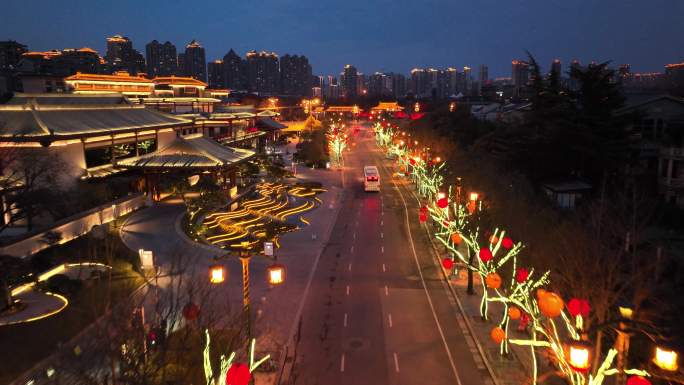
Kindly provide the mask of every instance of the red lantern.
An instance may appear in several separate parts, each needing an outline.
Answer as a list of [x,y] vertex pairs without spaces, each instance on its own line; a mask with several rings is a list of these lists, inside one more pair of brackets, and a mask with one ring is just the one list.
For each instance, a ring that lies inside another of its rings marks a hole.
[[442,198],[438,200],[437,201],[437,206],[442,209],[445,209],[447,206],[448,208],[448,199],[446,198]]
[[453,268],[454,264],[453,260],[451,258],[447,257],[442,260],[442,265],[446,270],[450,270]]
[[511,249],[513,246],[513,241],[510,239],[512,238],[504,237],[501,244],[502,244],[503,247],[507,249]]
[[413,166],[415,165],[416,161],[412,158],[410,158],[409,161],[410,165]]
[[631,376],[627,381],[626,385],[651,385],[651,382],[647,379],[643,377],[639,376]]
[[419,216],[419,222],[422,223],[426,222],[427,220],[427,214],[423,213],[420,213]]
[[453,232],[451,236],[451,241],[456,245],[460,244],[462,240],[461,235],[457,232]]
[[188,321],[191,321],[197,319],[199,315],[200,311],[199,307],[195,304],[191,302],[187,303],[182,310],[182,314],[184,318]]
[[226,373],[226,385],[248,385],[251,379],[251,374],[248,367],[244,364],[238,363],[233,363]]
[[427,206],[421,206],[420,211],[422,213],[427,213],[428,211],[428,210]]
[[518,268],[516,272],[515,277],[516,282],[520,283],[524,283],[527,279],[529,276],[529,272],[527,269],[523,268]]
[[573,298],[567,303],[568,312],[574,317],[580,315],[584,317],[588,317],[590,310],[590,306],[587,300],[583,299]]
[[488,248],[481,248],[479,252],[479,257],[481,261],[486,263],[486,262],[490,261],[493,257],[491,250]]

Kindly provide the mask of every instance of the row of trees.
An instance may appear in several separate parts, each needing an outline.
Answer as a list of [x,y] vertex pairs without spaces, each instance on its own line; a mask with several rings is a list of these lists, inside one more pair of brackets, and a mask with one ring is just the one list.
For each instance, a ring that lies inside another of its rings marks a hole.
[[[466,182],[465,189],[483,192],[489,206],[487,222],[509,229],[514,238],[522,236],[530,243],[525,251],[534,265],[551,271],[551,281],[557,291],[592,299],[592,315],[587,321],[588,328],[616,318],[618,304],[631,303],[639,322],[659,326],[663,334],[672,337],[681,336],[673,311],[679,301],[674,294],[680,285],[677,270],[658,244],[646,241],[646,233],[658,220],[658,204],[651,194],[651,187],[625,172],[631,160],[628,124],[632,118],[616,114],[624,100],[612,80],[612,72],[605,63],[571,69],[570,76],[580,85],[576,91],[562,89],[553,74],[543,76],[534,58],[530,57],[535,92],[528,111],[520,122],[503,124],[474,120],[467,109],[460,106],[453,112],[435,112],[405,128],[413,146],[430,148],[433,154],[448,154],[446,180],[451,184],[460,176]],[[594,183],[596,193],[588,203],[575,212],[560,212],[550,206],[536,187],[539,180],[548,177],[573,174],[586,177]],[[595,337],[597,354],[613,343],[616,335],[597,330]],[[638,340],[633,349],[635,356],[649,356]],[[672,279],[665,285],[661,280],[665,274]]]

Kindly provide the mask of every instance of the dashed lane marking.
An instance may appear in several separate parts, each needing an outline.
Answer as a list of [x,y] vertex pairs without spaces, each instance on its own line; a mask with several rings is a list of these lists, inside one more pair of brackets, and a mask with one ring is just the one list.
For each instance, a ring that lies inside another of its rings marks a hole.
[[348,266],[348,271],[351,271],[352,267],[352,265],[350,262]]
[[350,288],[348,284],[346,287],[346,295],[349,296],[350,292]]
[[385,285],[385,295],[388,296],[389,295],[388,292],[388,287],[389,286]]
[[342,372],[344,372],[345,366],[345,357],[344,352],[341,357],[340,370]]
[[386,267],[384,263],[383,262],[382,267],[383,272],[386,272]]
[[388,315],[388,323],[390,328],[392,328],[393,327],[392,316],[390,312]]
[[344,319],[343,323],[344,327],[347,327],[348,317],[347,313],[344,314]]
[[395,370],[398,374],[400,371],[399,366],[397,353],[395,352],[393,355],[394,357]]

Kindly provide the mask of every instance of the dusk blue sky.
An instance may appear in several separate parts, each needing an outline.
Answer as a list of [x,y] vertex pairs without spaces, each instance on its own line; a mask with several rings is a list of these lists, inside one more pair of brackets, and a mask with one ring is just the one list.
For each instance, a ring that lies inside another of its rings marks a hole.
[[133,39],[135,48],[144,53],[144,45],[153,39],[172,42],[181,50],[191,39],[197,39],[206,49],[208,61],[220,58],[232,47],[241,55],[252,49],[309,56],[315,74],[339,74],[344,64],[352,63],[363,73],[382,71],[408,72],[413,67],[472,67],[475,75],[479,64],[488,64],[490,77],[510,76],[510,59],[524,58],[526,48],[546,67],[556,57],[563,61],[564,71],[572,57],[584,62],[611,60],[616,64],[630,63],[634,72],[663,71],[663,64],[684,61],[684,0],[411,0],[348,0],[338,1],[287,0],[159,1],[155,0],[117,1],[82,0],[26,1],[2,0],[0,7],[0,40],[13,39],[28,45],[33,50],[91,47],[105,55],[105,36],[121,34]]

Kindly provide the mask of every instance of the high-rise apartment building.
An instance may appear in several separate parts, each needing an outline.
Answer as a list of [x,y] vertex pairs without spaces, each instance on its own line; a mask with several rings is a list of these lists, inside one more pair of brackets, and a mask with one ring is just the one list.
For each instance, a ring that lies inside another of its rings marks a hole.
[[358,78],[358,71],[353,65],[347,64],[344,68],[341,81],[343,90],[342,90],[344,97],[349,98],[354,98],[359,95]]
[[286,54],[280,58],[280,76],[281,92],[286,95],[307,96],[311,95],[312,81],[312,69],[306,56],[292,55]]
[[64,77],[76,74],[78,72],[90,74],[104,73],[103,60],[98,53],[90,48],[85,47],[80,49],[65,49],[61,51],[55,50],[44,52],[30,52],[22,55],[21,71],[27,73],[46,75],[62,76]]
[[226,87],[232,90],[247,90],[247,70],[245,61],[231,48],[228,53],[223,58],[223,62],[225,86]]
[[[206,82],[207,81],[206,70],[206,58],[205,49],[196,40],[192,40],[186,47],[183,55],[182,56],[182,75],[190,77]],[[181,58],[179,54],[179,62]]]
[[142,54],[133,48],[132,41],[128,38],[120,35],[116,35],[106,39],[107,51],[105,57],[110,72],[121,71],[126,71],[133,75],[140,73],[144,73],[146,70],[145,59]]
[[562,64],[560,60],[561,59],[554,59],[551,65],[550,73],[552,73],[556,75],[560,80],[560,78],[562,74]]
[[220,89],[221,88],[226,88],[224,62],[221,60],[216,60],[208,63],[208,84],[210,88]]
[[484,85],[489,82],[488,70],[488,66],[481,64],[479,67],[478,82],[479,80],[480,85]]
[[526,86],[529,80],[529,63],[519,60],[512,60],[512,76],[513,85],[518,88]]
[[178,73],[177,52],[175,45],[167,41],[163,44],[158,42],[156,39],[146,45],[147,75],[153,78],[157,76],[170,76]]
[[252,92],[257,92],[263,94],[276,94],[279,89],[280,78],[279,65],[279,60],[278,55],[274,53],[250,51],[246,54],[247,76],[247,80],[248,90]]

